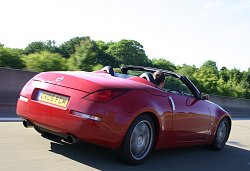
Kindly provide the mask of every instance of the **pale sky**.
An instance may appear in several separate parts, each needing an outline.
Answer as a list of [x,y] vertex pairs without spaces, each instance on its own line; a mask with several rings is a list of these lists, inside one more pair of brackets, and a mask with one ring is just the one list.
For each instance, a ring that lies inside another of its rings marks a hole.
[[131,39],[140,42],[149,58],[164,58],[172,62],[176,65],[186,64],[199,66],[207,60],[214,60],[219,68],[225,66],[230,69],[235,68],[242,70],[247,70],[250,66],[250,0],[0,0],[0,14],[1,18],[0,33],[0,43],[5,44],[5,47],[18,48],[25,48],[30,42],[37,41],[55,40],[58,45],[74,37],[81,36],[90,36],[92,40],[114,41],[118,41],[122,39]]

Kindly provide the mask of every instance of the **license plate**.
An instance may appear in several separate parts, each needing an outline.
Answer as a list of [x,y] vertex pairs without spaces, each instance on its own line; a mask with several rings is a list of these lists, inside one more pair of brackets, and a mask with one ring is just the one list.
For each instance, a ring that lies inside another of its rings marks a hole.
[[66,108],[65,107],[67,106],[69,99],[69,97],[64,96],[53,93],[52,93],[45,91],[40,90],[38,93],[38,95],[37,100],[40,101],[55,105],[62,107]]

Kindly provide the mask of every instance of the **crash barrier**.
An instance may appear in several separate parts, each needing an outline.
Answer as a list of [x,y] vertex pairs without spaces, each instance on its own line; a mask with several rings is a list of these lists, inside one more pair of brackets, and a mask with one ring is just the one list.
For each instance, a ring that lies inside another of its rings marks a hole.
[[[37,74],[36,72],[25,71],[21,70],[5,68],[0,68],[0,106],[3,105],[15,105],[17,100],[19,96],[20,91],[27,81]],[[250,99],[242,99],[238,98],[226,97],[214,95],[209,95],[209,100],[217,104],[218,104],[227,110],[231,113],[239,114],[243,115],[244,114],[249,114],[250,116]]]
[[16,102],[19,96],[19,94],[22,88],[28,80],[38,73],[34,72],[20,70],[7,68],[1,68],[0,66],[0,104],[1,106],[6,105],[16,105]]
[[238,118],[245,117],[250,117],[250,99],[237,98],[222,96],[213,95],[209,95],[209,100],[221,106],[226,110],[232,115],[235,117],[240,117]]

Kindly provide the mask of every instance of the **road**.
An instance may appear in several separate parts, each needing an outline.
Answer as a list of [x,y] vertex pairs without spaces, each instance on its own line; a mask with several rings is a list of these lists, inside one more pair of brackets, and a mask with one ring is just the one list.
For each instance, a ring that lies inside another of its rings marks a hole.
[[204,147],[196,147],[177,149],[168,149],[154,152],[149,159],[139,166],[129,166],[122,163],[116,159],[115,151],[84,143],[73,145],[66,144],[54,138],[47,139],[42,137],[33,128],[24,128],[21,122],[0,122],[0,170],[12,171],[13,170],[26,170],[24,171],[34,170],[38,171],[42,170],[61,171],[65,170],[69,171],[82,170],[112,170],[116,171],[135,170],[159,170],[180,171],[184,170],[197,171],[219,171],[223,170],[238,171],[250,171],[250,120],[246,120],[233,120],[233,128],[228,142],[225,148],[221,151],[212,151]]

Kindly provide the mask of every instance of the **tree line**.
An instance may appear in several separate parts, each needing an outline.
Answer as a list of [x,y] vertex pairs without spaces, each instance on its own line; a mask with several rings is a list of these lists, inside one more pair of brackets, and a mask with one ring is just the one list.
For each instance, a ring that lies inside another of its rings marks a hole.
[[225,67],[218,69],[215,61],[209,60],[204,62],[202,66],[198,68],[196,66],[183,64],[182,66],[175,65],[169,61],[163,58],[159,58],[149,59],[140,43],[134,40],[126,40],[124,39],[117,42],[108,42],[91,40],[90,37],[75,37],[65,42],[58,46],[56,45],[55,41],[50,40],[46,41],[40,41],[32,42],[23,49],[19,49],[4,47],[4,45],[0,43],[0,67],[7,67],[19,69],[24,69],[37,72],[61,70],[79,70],[90,71],[97,70],[107,65],[117,68],[123,65],[139,65],[164,69],[188,76],[197,86],[201,91],[205,93],[244,98],[250,98],[250,68],[246,71],[241,71],[235,68],[233,69],[228,69]]

